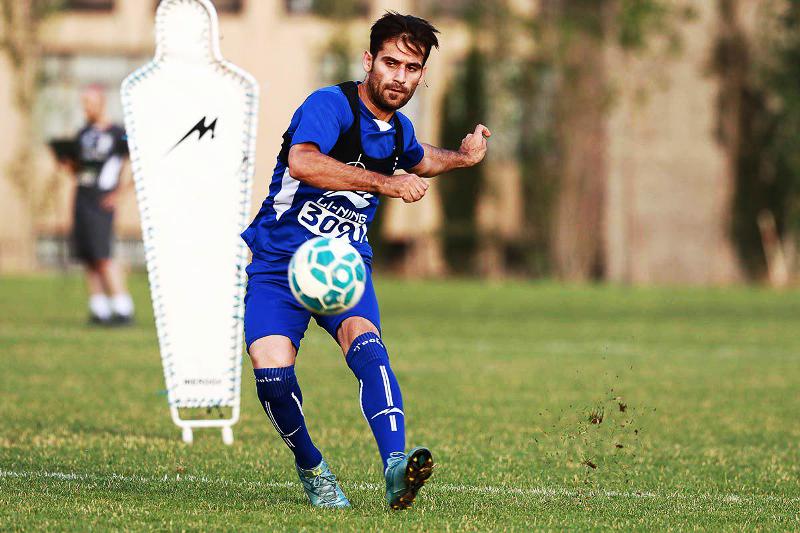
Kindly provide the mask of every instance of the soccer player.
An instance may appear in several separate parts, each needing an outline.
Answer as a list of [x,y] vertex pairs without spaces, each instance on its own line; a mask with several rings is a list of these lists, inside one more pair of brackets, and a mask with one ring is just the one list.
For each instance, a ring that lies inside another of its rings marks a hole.
[[75,174],[77,184],[74,205],[72,248],[73,255],[85,264],[89,299],[90,323],[104,325],[119,325],[131,323],[134,311],[133,301],[126,288],[124,276],[121,270],[111,257],[114,212],[119,194],[119,179],[127,154],[127,143],[124,130],[107,119],[105,112],[105,91],[100,85],[91,85],[82,93],[82,102],[87,124],[77,133],[74,156],[68,164]]
[[[297,352],[312,314],[293,298],[286,275],[291,256],[305,240],[318,236],[346,238],[361,253],[369,272],[364,296],[353,309],[335,316],[313,316],[316,322],[336,340],[357,380],[362,412],[372,431],[383,463],[387,503],[393,510],[410,507],[418,491],[433,471],[432,453],[422,446],[406,452],[403,399],[383,341],[378,305],[371,278],[372,251],[366,236],[381,194],[414,203],[424,196],[429,185],[423,178],[479,163],[485,156],[489,130],[480,124],[464,138],[458,152],[418,143],[411,121],[398,111],[410,100],[424,75],[431,47],[438,47],[437,30],[424,19],[389,11],[371,27],[369,50],[363,54],[364,82],[347,82],[317,90],[297,109],[285,134],[267,196],[257,216],[242,235],[253,253],[245,301],[245,337],[254,372],[258,397],[268,417],[294,455],[297,473],[312,505],[322,507],[349,507],[349,502],[307,430],[302,408],[303,399],[294,368]],[[409,173],[393,175],[398,168]]]

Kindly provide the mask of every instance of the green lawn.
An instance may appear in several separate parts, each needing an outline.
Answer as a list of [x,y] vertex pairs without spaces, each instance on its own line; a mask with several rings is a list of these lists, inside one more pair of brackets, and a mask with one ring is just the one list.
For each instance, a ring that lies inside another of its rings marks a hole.
[[800,519],[800,292],[776,293],[760,290],[641,289],[561,286],[518,282],[494,285],[473,281],[415,282],[381,279],[378,284],[386,339],[404,394],[410,443],[431,446],[439,467],[410,512],[392,513],[384,509],[379,457],[357,404],[357,386],[336,347],[323,331],[312,325],[297,364],[311,432],[355,506],[349,511],[310,510],[296,480],[290,455],[258,405],[248,361],[243,372],[243,413],[232,448],[223,445],[217,430],[196,431],[194,446],[185,446],[168,413],[146,282],[140,275],[132,280],[139,316],[137,327],[108,330],[86,328],[82,281],[74,277],[0,278],[0,530],[291,530],[308,529],[384,530],[677,529],[798,529]]

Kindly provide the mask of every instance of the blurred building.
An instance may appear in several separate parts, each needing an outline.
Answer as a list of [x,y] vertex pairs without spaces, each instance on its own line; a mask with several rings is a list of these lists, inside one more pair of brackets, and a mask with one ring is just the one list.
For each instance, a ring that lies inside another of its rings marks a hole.
[[[678,58],[637,58],[609,46],[599,54],[615,95],[602,128],[603,145],[594,147],[592,137],[585,138],[587,150],[600,151],[603,215],[600,231],[604,278],[617,282],[717,284],[740,280],[739,267],[728,236],[733,179],[730,157],[715,137],[720,80],[709,73],[709,59],[721,28],[715,2],[696,2],[697,18],[680,29],[684,45]],[[155,0],[68,0],[68,10],[48,18],[41,30],[44,52],[41,83],[34,118],[37,148],[34,203],[22,196],[7,169],[16,144],[23,141],[16,134],[20,118],[11,91],[13,71],[5,54],[0,57],[0,147],[0,260],[0,272],[27,270],[58,263],[69,226],[72,183],[58,174],[43,141],[74,133],[81,122],[78,94],[82,85],[100,81],[111,87],[110,112],[120,122],[118,87],[123,76],[152,57]],[[369,26],[385,9],[428,14],[432,3],[421,0],[367,0],[347,3],[350,13],[334,13],[340,3],[311,0],[213,0],[221,14],[222,51],[226,58],[252,72],[262,87],[253,212],[264,198],[283,132],[297,106],[314,88],[361,76],[360,54],[368,45]],[[475,34],[448,14],[459,2],[452,0],[442,3],[432,21],[441,31],[441,49],[431,55],[426,86],[421,86],[405,112],[414,120],[419,140],[436,144],[440,137],[442,100]],[[423,202],[407,206],[390,201],[382,214],[381,235],[402,248],[401,270],[419,275],[440,274],[445,270],[439,236],[446,225],[435,186]],[[522,201],[514,191],[519,190],[520,163],[507,159],[490,164],[497,199],[479,202],[480,216],[494,227],[505,228],[519,223]],[[120,206],[117,226],[123,254],[136,259],[139,233],[135,199],[131,193]],[[535,14],[537,1],[514,0],[515,8]],[[490,124],[497,144],[502,142],[505,124]],[[759,2],[743,2],[743,21],[752,20],[747,11]],[[321,4],[335,16],[319,15]],[[496,97],[489,86],[488,98]]]
[[[12,90],[14,72],[5,53],[0,55],[0,122],[6,125],[0,131],[0,195],[0,271],[22,271],[64,264],[70,224],[73,185],[67,175],[59,174],[46,145],[48,139],[73,136],[83,121],[79,98],[82,87],[98,82],[109,87],[109,113],[114,122],[123,122],[118,88],[124,76],[151,59],[154,49],[153,26],[156,0],[67,0],[66,9],[47,18],[40,31],[44,53],[34,119],[35,168],[28,173],[35,182],[26,198],[8,171],[17,143],[25,141],[16,135],[20,118]],[[412,12],[410,2],[384,1],[352,2],[346,23],[338,16],[323,16],[313,0],[213,0],[219,13],[223,56],[255,75],[262,87],[253,206],[253,214],[263,201],[284,131],[295,109],[317,87],[363,77],[361,54],[369,45],[369,27],[387,8]],[[439,53],[432,54],[427,86],[421,86],[404,112],[413,119],[419,139],[435,143],[438,127],[437,110],[449,71],[445,66],[454,63],[465,47],[464,30],[450,20],[439,24],[448,41]],[[432,268],[441,268],[441,260],[432,236],[440,222],[435,191],[428,204],[408,206],[398,214],[388,205],[385,214],[391,221],[386,227],[392,237],[401,242],[413,240]],[[116,224],[120,245],[116,252],[129,262],[141,261],[139,222],[134,193],[130,190],[119,207]]]

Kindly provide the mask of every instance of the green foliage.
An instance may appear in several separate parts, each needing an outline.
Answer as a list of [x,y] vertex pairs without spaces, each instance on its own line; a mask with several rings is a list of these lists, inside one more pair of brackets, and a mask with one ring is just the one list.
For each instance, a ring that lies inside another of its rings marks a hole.
[[556,32],[558,46],[550,52],[561,52],[576,35],[593,37],[599,41],[615,42],[625,50],[634,51],[646,51],[657,37],[664,37],[674,51],[680,47],[680,24],[694,20],[697,16],[695,8],[688,1],[660,0],[552,0],[543,3],[542,15],[531,22],[537,34],[544,34],[548,28]]
[[[492,142],[496,154],[501,142],[511,148],[510,155],[519,159],[522,173],[526,225],[519,242],[503,244],[514,269],[537,275],[548,275],[554,208],[559,192],[560,171],[559,158],[564,157],[569,131],[558,136],[558,109],[582,113],[578,105],[562,101],[569,92],[565,88],[584,78],[589,67],[580,54],[569,53],[573,43],[595,40],[598,47],[614,42],[633,53],[647,53],[650,42],[657,36],[665,37],[671,51],[678,48],[680,24],[695,15],[684,3],[665,0],[552,0],[542,2],[535,18],[527,20],[514,11],[513,3],[505,1],[487,2],[467,0],[429,8],[429,12],[459,16],[472,30],[473,46],[446,96],[443,117],[443,145],[457,146],[465,132],[479,120],[502,122],[489,125],[496,134]],[[460,172],[461,176],[443,181],[447,227],[445,240],[447,255],[455,265],[468,265],[467,257],[475,251],[474,214],[481,181],[480,170]],[[609,97],[589,101],[587,105],[596,105],[607,111],[611,88],[605,87]],[[513,105],[494,105],[483,101],[483,98],[513,98]],[[531,37],[536,44],[528,48],[512,46],[516,40]],[[494,113],[499,108],[515,110],[510,113]]]
[[550,274],[550,241],[553,212],[557,192],[559,148],[556,136],[554,108],[557,95],[556,69],[548,62],[534,59],[522,71],[519,87],[522,107],[518,155],[522,170],[522,187],[525,200],[524,206],[525,228],[520,245],[523,269],[536,277]]
[[39,74],[39,64],[41,57],[41,50],[39,28],[44,19],[63,7],[65,0],[0,0],[0,19],[2,23],[0,37],[0,52],[6,54],[13,69],[13,88],[14,102],[21,119],[18,123],[15,137],[20,140],[13,155],[4,171],[9,180],[21,193],[34,215],[40,214],[43,210],[37,209],[33,184],[37,182],[30,174],[33,169],[32,117],[35,98],[41,78]]
[[679,32],[681,23],[697,19],[697,11],[689,4],[677,4],[671,1],[661,0],[620,0],[617,14],[615,27],[616,39],[620,46],[629,50],[639,50],[646,49],[654,36],[661,36],[666,37],[674,51],[680,47],[680,39]]
[[346,29],[342,27],[342,31],[335,34],[324,49],[324,53],[321,59],[323,84],[337,84],[343,81],[351,79],[352,72],[350,70],[352,57],[355,51],[351,45]]
[[321,16],[340,20],[344,20],[365,15],[368,11],[368,4],[362,0],[313,0],[312,5],[312,11],[316,14]]
[[[733,202],[732,233],[742,263],[751,276],[760,277],[766,268],[762,239],[757,222],[760,213],[767,210],[774,216],[779,234],[785,243],[800,238],[800,151],[796,148],[800,137],[800,14],[800,4],[792,2],[773,2],[763,22],[768,31],[760,54],[754,53],[757,48],[741,34],[722,36],[713,60],[716,71],[722,75],[734,69],[741,70],[731,79],[735,86],[726,88],[723,77],[723,93],[733,91],[738,100],[736,106],[728,106],[722,98],[719,111],[721,119],[730,114],[736,122],[740,138],[732,140],[722,135],[721,142],[735,142],[735,190]],[[720,9],[732,9],[734,4],[722,1]]]
[[0,34],[0,50],[5,51],[15,68],[20,69],[28,59],[31,49],[35,49],[38,42],[37,30],[40,24],[45,18],[62,9],[66,5],[66,0],[0,0],[0,18],[3,30]]
[[[467,272],[471,270],[472,257],[477,247],[476,206],[483,177],[483,165],[453,171],[449,177],[439,182],[446,222],[444,237],[445,256],[449,263],[450,268],[457,272]],[[491,96],[486,87],[486,58],[478,49],[473,47],[465,59],[463,65],[447,93],[443,102],[441,144],[454,149],[459,146],[464,135],[472,131],[476,124],[487,121],[487,98]]]
[[39,20],[42,20],[53,13],[62,9],[66,6],[68,0],[31,0],[32,12],[33,17]]
[[800,151],[797,144],[800,139],[800,63],[800,4],[790,1],[785,12],[780,18],[780,32],[776,37],[772,47],[774,60],[767,70],[767,81],[773,94],[777,99],[774,112],[775,120],[775,130],[769,153],[774,162],[776,184],[783,192],[778,210],[783,220],[783,231],[800,232]]

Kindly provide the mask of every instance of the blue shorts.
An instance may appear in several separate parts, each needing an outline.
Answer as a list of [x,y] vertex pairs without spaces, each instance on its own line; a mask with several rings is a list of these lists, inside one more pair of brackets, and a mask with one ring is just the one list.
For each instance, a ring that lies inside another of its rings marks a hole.
[[367,319],[381,331],[378,303],[371,278],[371,266],[366,263],[367,277],[365,291],[359,303],[351,309],[341,314],[328,316],[313,314],[297,302],[291,292],[288,282],[288,260],[283,260],[266,262],[254,260],[247,269],[248,281],[245,299],[244,327],[247,350],[255,340],[270,335],[281,335],[289,338],[298,351],[311,317],[337,341],[337,329],[344,320],[350,317],[361,317]]

